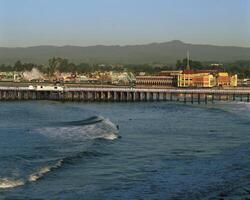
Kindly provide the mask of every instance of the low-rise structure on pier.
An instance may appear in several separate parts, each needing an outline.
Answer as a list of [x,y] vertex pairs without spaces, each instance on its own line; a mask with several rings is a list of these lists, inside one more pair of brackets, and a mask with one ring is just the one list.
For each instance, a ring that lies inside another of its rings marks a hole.
[[161,88],[171,87],[175,86],[177,81],[176,80],[174,76],[160,76],[154,75],[156,76],[136,76],[136,86],[139,87],[154,87]]

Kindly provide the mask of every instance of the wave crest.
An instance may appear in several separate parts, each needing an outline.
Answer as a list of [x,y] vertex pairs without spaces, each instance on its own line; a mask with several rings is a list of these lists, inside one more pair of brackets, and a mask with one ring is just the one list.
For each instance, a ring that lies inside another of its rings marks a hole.
[[28,182],[32,182],[36,181],[41,178],[48,173],[53,170],[62,166],[62,160],[58,161],[55,165],[47,166],[41,168],[37,171],[34,173],[30,175],[29,174],[28,181]]
[[66,122],[58,124],[64,126],[66,125],[67,126],[72,126],[89,125],[99,123],[105,120],[102,116],[94,116],[89,118],[88,118],[84,120],[76,121]]
[[85,120],[68,122],[60,123],[60,126],[56,126],[48,127],[37,129],[39,133],[51,138],[57,139],[70,140],[76,140],[78,141],[90,139],[102,139],[113,140],[117,138],[118,138],[118,127],[114,124],[108,119],[106,119],[100,116],[95,116]]

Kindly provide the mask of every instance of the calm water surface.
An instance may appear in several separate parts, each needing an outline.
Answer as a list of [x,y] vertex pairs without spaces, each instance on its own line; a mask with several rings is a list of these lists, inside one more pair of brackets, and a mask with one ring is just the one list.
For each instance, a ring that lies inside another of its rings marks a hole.
[[0,102],[0,199],[245,199],[250,197],[250,104],[244,103],[219,103],[207,105],[187,105],[164,102],[150,103],[60,103],[45,101],[37,102]]

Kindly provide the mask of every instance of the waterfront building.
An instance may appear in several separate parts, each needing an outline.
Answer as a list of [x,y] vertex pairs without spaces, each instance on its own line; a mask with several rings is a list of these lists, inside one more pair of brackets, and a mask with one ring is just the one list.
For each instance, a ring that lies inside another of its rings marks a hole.
[[13,81],[14,79],[14,75],[15,77],[16,72],[0,72],[0,80],[3,81]]
[[248,78],[244,78],[246,79],[238,79],[238,86],[243,87],[250,87],[250,79]]
[[185,70],[180,74],[178,76],[178,81],[177,86],[180,87],[199,87],[208,88],[212,87],[216,85],[216,81],[214,75],[209,72],[210,71],[202,70],[196,70],[198,71],[190,70]]
[[217,75],[216,80],[217,78],[217,86],[229,86],[236,87],[237,85],[237,79],[238,81],[237,75],[231,75],[231,76],[226,72],[219,72]]
[[163,76],[156,75],[152,76],[136,76],[136,86],[139,87],[172,87],[176,85],[177,81],[176,81],[174,76]]
[[235,87],[239,86],[238,85],[238,77],[236,73],[234,76],[233,74],[230,78],[230,86]]
[[216,78],[217,80],[217,86],[230,86],[230,78],[227,72],[219,72]]

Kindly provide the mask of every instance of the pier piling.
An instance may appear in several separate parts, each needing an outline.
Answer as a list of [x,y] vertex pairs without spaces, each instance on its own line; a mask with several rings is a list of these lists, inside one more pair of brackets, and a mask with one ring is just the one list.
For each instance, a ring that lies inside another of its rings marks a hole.
[[62,91],[52,90],[46,90],[42,91],[34,89],[30,89],[27,87],[0,87],[0,101],[28,100],[43,100],[66,101],[77,101],[81,102],[92,101],[122,101],[126,102],[133,101],[180,101],[184,103],[191,102],[191,104],[204,102],[206,104],[210,102],[214,103],[215,99],[217,101],[223,100],[232,101],[240,100],[241,101],[250,102],[250,90],[241,90],[231,89],[227,90],[209,89],[153,89],[119,88],[66,88]]

